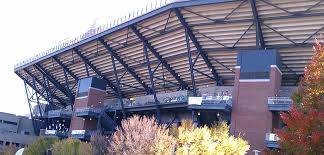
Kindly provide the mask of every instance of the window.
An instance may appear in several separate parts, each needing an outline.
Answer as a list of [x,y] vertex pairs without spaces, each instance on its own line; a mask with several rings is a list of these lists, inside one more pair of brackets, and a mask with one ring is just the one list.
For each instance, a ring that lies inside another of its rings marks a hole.
[[14,125],[18,125],[17,124],[16,122],[7,121],[3,121],[3,123]]
[[10,142],[6,142],[5,145],[8,146],[10,145]]
[[17,148],[18,147],[21,145],[19,143],[13,143],[13,146],[14,144]]
[[93,78],[87,78],[80,80],[78,86],[78,95],[76,96],[81,97],[86,96],[88,95],[89,87],[91,87],[92,79]]
[[30,132],[26,131],[23,133],[26,135],[30,135]]
[[0,146],[3,145],[4,141],[0,141]]

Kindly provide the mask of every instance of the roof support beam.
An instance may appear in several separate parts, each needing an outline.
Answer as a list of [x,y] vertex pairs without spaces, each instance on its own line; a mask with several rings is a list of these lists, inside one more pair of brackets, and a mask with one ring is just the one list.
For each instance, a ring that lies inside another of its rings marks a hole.
[[[31,72],[26,69],[23,70],[32,78],[35,78],[35,81],[39,84],[40,84],[48,93],[50,88],[47,88],[46,85],[44,85],[38,78],[37,80],[37,76],[36,78],[32,73],[31,75]],[[64,106],[68,105],[63,101],[65,100],[63,100],[54,94],[53,93],[53,98],[54,98],[59,102],[63,104]],[[31,83],[30,86],[32,86]],[[48,97],[47,99],[49,99]]]
[[135,78],[137,82],[141,84],[144,89],[146,90],[147,94],[151,94],[151,90],[150,89],[141,78],[137,75],[133,69],[128,66],[129,65],[125,63],[123,59],[119,56],[118,55],[115,50],[112,49],[103,39],[99,39],[99,42],[103,45],[110,55],[111,55],[121,64],[122,64],[125,69]]
[[112,90],[113,88],[114,94],[115,95],[119,94],[118,93],[118,90],[117,89],[110,80],[105,77],[90,61],[84,56],[81,53],[78,49],[74,49],[74,52],[80,57],[82,61],[92,69],[97,75],[98,76],[104,80],[108,85]]
[[67,66],[63,64],[63,62],[58,59],[58,58],[54,56],[53,58],[56,63],[60,65],[63,69],[64,71],[65,69],[65,72],[69,74],[74,80],[78,81],[80,79],[74,74],[73,74],[71,70],[70,71],[68,67],[67,69]]
[[190,72],[192,84],[192,91],[194,96],[197,96],[196,87],[194,74],[193,69],[192,55],[191,51],[192,52],[190,49],[190,45],[189,38],[187,31],[185,31],[186,42],[188,57],[189,64],[190,68]]
[[35,90],[35,92],[36,92],[45,99],[47,98],[43,95],[44,91],[42,93],[41,91],[36,88],[38,87],[33,86],[35,85],[31,83],[18,73],[16,72],[15,72],[20,78],[24,80],[24,82],[26,82],[29,86]]
[[218,80],[216,81],[219,86],[220,83],[217,82],[218,81],[219,77],[217,72],[216,71],[216,70],[208,58],[208,56],[202,49],[202,48],[197,39],[190,28],[189,29],[189,25],[186,22],[183,16],[178,8],[175,8],[175,11],[176,15],[181,23],[183,27],[184,27],[186,32],[191,39],[198,52],[202,57],[210,71],[211,71],[214,78]]
[[130,26],[132,30],[136,35],[143,43],[145,47],[149,49],[149,51],[153,53],[153,54],[162,64],[170,73],[178,82],[181,85],[182,89],[186,89],[188,88],[188,84],[183,80],[180,77],[167,62],[167,61],[162,58],[162,57],[153,47],[148,41],[139,31],[134,25],[132,25]]
[[65,96],[69,98],[69,94],[67,90],[55,79],[54,78],[50,73],[45,70],[46,69],[41,66],[42,65],[37,64],[32,65],[47,78],[51,83],[55,85],[55,87],[59,89]]
[[146,61],[146,62],[150,78],[151,87],[153,92],[153,95],[156,106],[156,112],[158,123],[161,123],[160,109],[159,100],[158,101],[157,97],[154,84],[153,75],[154,77],[151,67],[151,63],[149,59],[147,48],[144,44],[143,49],[145,55]]
[[123,101],[120,89],[120,84],[116,70],[115,60],[112,54],[111,57],[113,66],[114,74],[117,86],[118,96],[120,103],[122,109],[123,119],[126,119],[126,114]]
[[262,31],[261,27],[261,23],[259,18],[258,13],[256,6],[256,1],[254,0],[250,0],[251,7],[254,18],[254,24],[256,28],[256,45],[257,49],[264,49],[265,45],[265,44]]

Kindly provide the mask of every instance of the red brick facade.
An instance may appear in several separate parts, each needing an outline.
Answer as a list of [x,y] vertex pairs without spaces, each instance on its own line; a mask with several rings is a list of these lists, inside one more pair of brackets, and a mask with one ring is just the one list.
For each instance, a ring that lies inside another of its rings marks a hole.
[[250,145],[250,150],[249,154],[253,154],[252,151],[257,150],[261,151],[265,149],[265,137],[266,133],[271,132],[272,128],[272,114],[269,110],[267,101],[268,97],[274,96],[277,94],[281,84],[281,73],[275,66],[271,66],[270,79],[242,80],[239,79],[240,75],[240,69],[241,68],[237,67],[235,73],[235,81],[233,95],[233,105],[231,117],[231,133],[235,135],[241,134],[248,141]]
[[106,93],[105,92],[104,90],[94,89],[96,88],[90,88],[88,94],[88,96],[79,98],[76,98],[75,102],[74,103],[74,108],[71,121],[70,127],[70,131],[75,130],[92,130],[96,129],[97,123],[97,119],[93,119],[89,120],[90,119],[84,120],[83,118],[77,117],[75,115],[75,111],[77,108],[92,107],[103,107]]

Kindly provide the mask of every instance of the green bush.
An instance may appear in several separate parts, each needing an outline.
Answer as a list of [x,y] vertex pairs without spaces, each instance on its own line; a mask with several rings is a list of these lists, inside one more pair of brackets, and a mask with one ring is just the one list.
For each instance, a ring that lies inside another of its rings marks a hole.
[[60,140],[54,138],[50,138],[38,137],[37,139],[24,150],[24,155],[43,155],[46,151],[48,149],[56,142]]
[[68,138],[68,139],[61,140],[56,142],[52,145],[52,154],[55,155],[89,155],[93,154],[92,152],[92,148],[91,144],[84,142],[79,141],[81,140],[75,139]]

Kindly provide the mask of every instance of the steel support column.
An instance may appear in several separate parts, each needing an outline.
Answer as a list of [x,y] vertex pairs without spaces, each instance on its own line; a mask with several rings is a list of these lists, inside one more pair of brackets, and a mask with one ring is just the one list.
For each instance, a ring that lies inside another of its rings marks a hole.
[[[47,91],[49,91],[50,88],[47,88],[45,84],[44,86],[45,82],[44,84],[32,74],[31,73],[31,72],[26,69],[23,70],[32,78],[35,78],[35,81],[39,84]],[[53,97],[59,102],[66,106],[66,103],[63,101],[65,100],[63,100],[54,94]],[[32,84],[31,85],[32,87]]]
[[[37,92],[38,91],[35,91],[36,95],[35,93],[36,97],[36,100],[38,108],[40,115],[41,116],[43,116],[42,113],[40,105],[39,98]],[[35,79],[34,77],[32,81],[33,83],[33,87],[37,89],[36,82],[35,83]]]
[[69,98],[72,110],[73,110],[73,106],[75,98],[72,93],[72,91],[69,87],[69,84],[68,77],[65,69],[64,71],[63,69],[65,82],[66,84],[66,88],[68,92],[69,96]]
[[120,89],[120,84],[116,70],[115,60],[113,56],[111,54],[111,58],[113,66],[114,74],[117,86],[117,90],[118,96],[122,110],[123,118],[126,119],[126,114],[124,106],[122,97]]
[[[92,69],[97,75],[98,76],[103,79],[114,92],[115,95],[119,94],[118,93],[117,89],[110,80],[105,77],[90,61],[84,56],[81,53],[78,49],[74,49],[74,52],[80,57],[82,61]],[[123,93],[121,92],[123,97],[124,97]]]
[[149,88],[141,78],[137,75],[133,69],[128,66],[128,64],[126,64],[122,58],[117,54],[115,50],[110,47],[103,39],[99,39],[99,42],[103,45],[110,55],[118,61],[135,79],[138,83],[142,85],[142,87],[146,90],[147,94],[151,94],[151,90]]
[[192,84],[192,91],[194,96],[197,96],[195,81],[193,69],[194,65],[193,67],[192,57],[192,53],[191,52],[189,38],[188,33],[189,32],[185,31],[186,44],[187,48],[188,58],[190,68],[190,72]]
[[148,41],[139,31],[134,25],[132,25],[130,26],[132,30],[141,41],[143,42],[144,46],[148,48],[149,50],[162,64],[170,73],[179,83],[181,85],[182,89],[188,89],[188,84],[183,80],[180,77],[167,62],[167,61],[162,58],[162,57],[153,47]]
[[[43,79],[46,89],[47,87],[48,92],[47,92],[51,100],[50,108],[53,109],[54,103],[54,102],[53,98],[55,94],[51,91],[50,86],[48,79],[44,76],[43,75]],[[66,106],[67,106],[66,102],[65,105]]]
[[254,19],[254,24],[256,28],[256,45],[257,49],[264,49],[265,45],[265,44],[262,31],[261,24],[258,14],[258,12],[256,6],[256,1],[254,0],[250,0],[250,3]]
[[197,39],[190,28],[189,29],[189,25],[186,22],[183,16],[178,8],[173,9],[175,10],[176,15],[181,23],[182,27],[183,26],[187,33],[190,38],[191,38],[192,42],[196,48],[200,55],[201,55],[207,66],[211,72],[214,78],[217,79],[217,84],[220,85],[220,83],[218,81],[219,77],[217,72],[216,71],[216,70],[208,58],[208,56],[203,50]]
[[155,103],[156,105],[156,109],[157,119],[159,123],[161,123],[160,108],[159,102],[157,98],[155,88],[154,86],[153,73],[151,69],[151,63],[149,59],[147,48],[145,45],[145,42],[143,45],[143,50],[147,61],[146,64],[147,62],[148,71],[149,73],[151,86],[154,98]]
[[37,130],[38,130],[36,126],[35,121],[32,110],[32,105],[31,107],[30,99],[28,93],[28,89],[27,82],[26,81],[28,80],[24,80],[24,83],[26,95],[29,107],[31,119],[32,119],[32,123],[34,131],[34,134],[38,135],[36,134],[38,133]]

